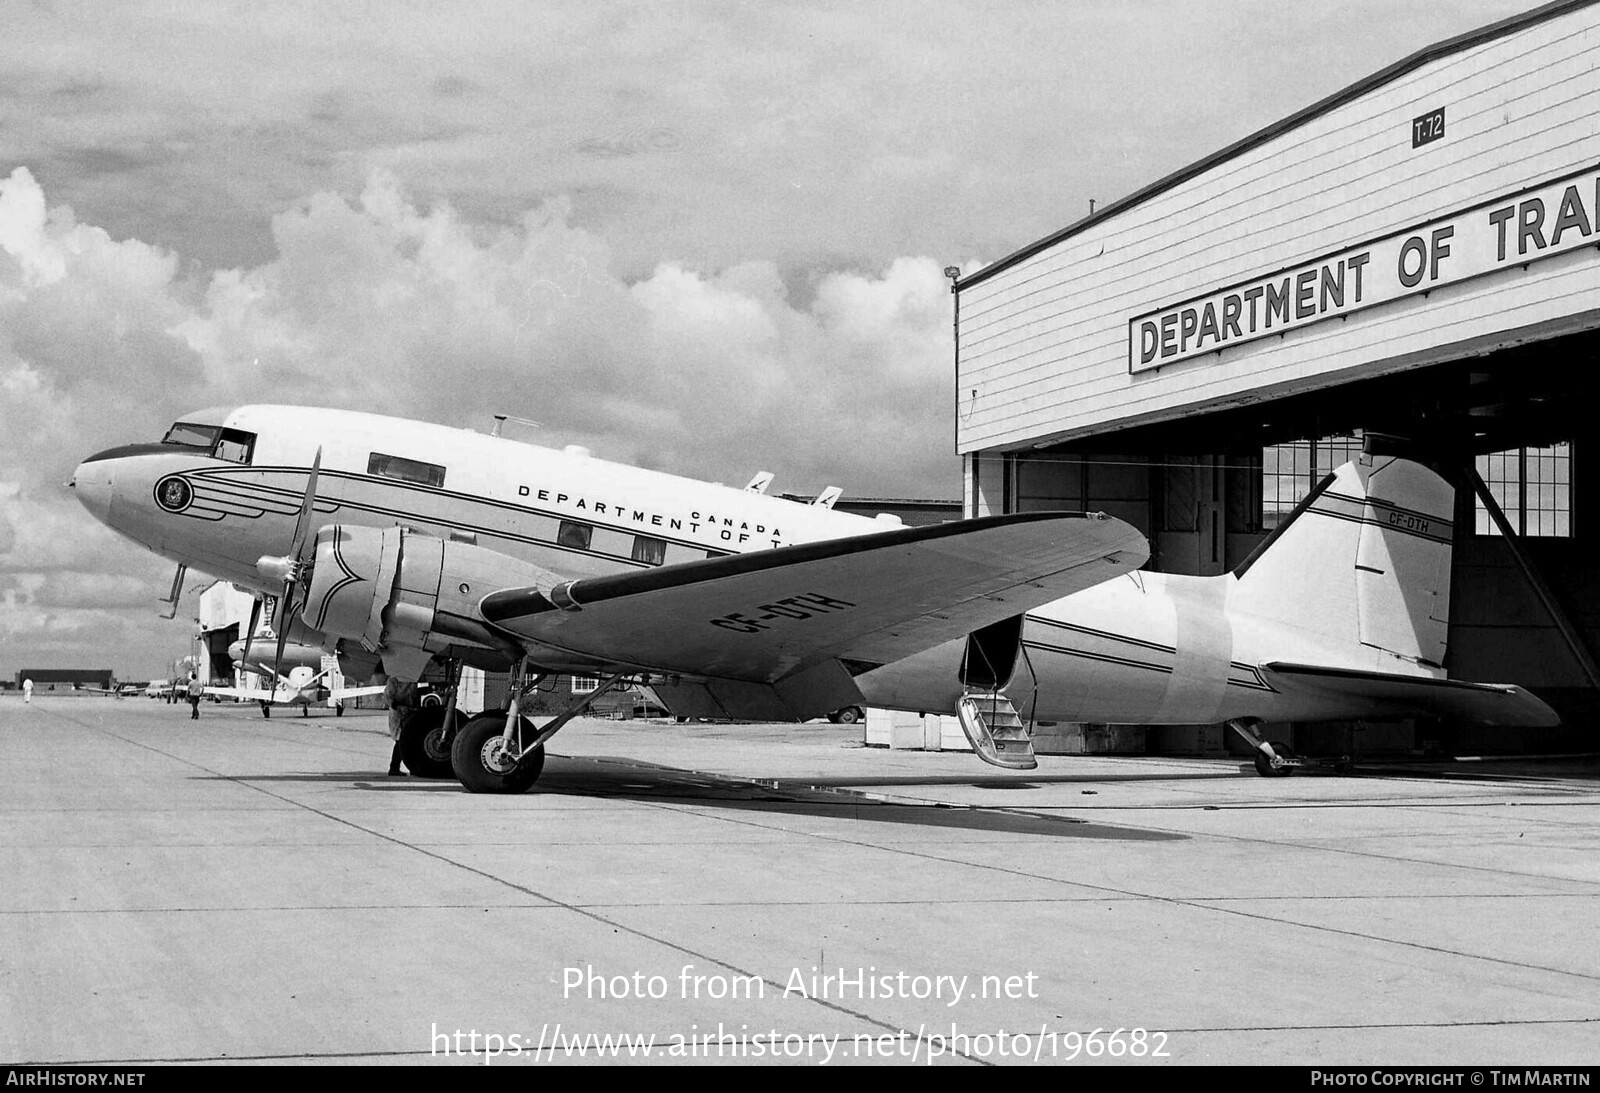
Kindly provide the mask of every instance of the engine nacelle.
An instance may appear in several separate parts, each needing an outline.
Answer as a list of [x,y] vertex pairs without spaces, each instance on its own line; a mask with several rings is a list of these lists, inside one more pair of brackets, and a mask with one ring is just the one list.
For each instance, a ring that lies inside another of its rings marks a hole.
[[445,540],[399,527],[380,529],[351,525],[328,525],[317,533],[312,575],[302,616],[305,624],[330,636],[359,642],[363,648],[382,657],[386,673],[409,681],[419,678],[432,655],[452,642],[477,641],[491,636],[479,619],[475,605],[489,592],[511,587],[534,587],[546,593],[562,579],[543,568],[476,545]]

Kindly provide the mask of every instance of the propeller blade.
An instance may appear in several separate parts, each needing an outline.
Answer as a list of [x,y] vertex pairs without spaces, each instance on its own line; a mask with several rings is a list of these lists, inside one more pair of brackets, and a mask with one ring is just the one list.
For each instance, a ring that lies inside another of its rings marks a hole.
[[[287,642],[288,629],[286,625],[278,634],[276,653],[273,668],[276,681],[282,681],[281,665]],[[287,588],[284,595],[288,594]],[[279,684],[275,682],[275,686]]]
[[322,449],[319,445],[316,451],[308,478],[305,494],[297,518],[289,555],[294,560],[301,561],[305,544],[310,530],[320,469]]
[[253,600],[241,662],[245,665],[250,664],[250,653],[253,640],[257,630],[262,609],[262,601],[259,596]]
[[278,597],[278,654],[272,663],[272,674],[283,677],[283,650],[290,639],[290,629],[302,608],[294,599],[306,560],[306,543],[310,538],[310,526],[312,522],[312,510],[317,504],[317,478],[322,472],[322,445],[317,445],[317,452],[310,462],[310,474],[306,476],[306,495],[301,500],[301,509],[294,519],[294,537],[290,542],[290,557],[294,563],[294,574],[283,583],[283,594]]
[[302,503],[297,517],[289,554],[296,566],[293,575],[285,581],[278,612],[281,623],[277,628],[278,639],[274,669],[275,676],[281,677],[281,666],[290,627],[299,613],[301,605],[294,602],[303,564],[306,560],[305,551],[313,520],[313,513],[320,470],[322,450],[320,445],[315,452]]

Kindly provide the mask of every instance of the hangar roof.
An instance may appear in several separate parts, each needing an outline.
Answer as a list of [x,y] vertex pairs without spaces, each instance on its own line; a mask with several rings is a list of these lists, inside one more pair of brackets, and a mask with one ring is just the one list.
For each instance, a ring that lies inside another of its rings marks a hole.
[[1596,3],[1600,0],[1557,0],[1427,47],[1299,111],[1122,198],[1116,200],[1063,229],[1030,244],[956,282],[957,290],[971,286],[1099,223],[1145,201],[1247,151],[1268,142],[1353,99],[1359,98],[1415,69],[1439,59]]

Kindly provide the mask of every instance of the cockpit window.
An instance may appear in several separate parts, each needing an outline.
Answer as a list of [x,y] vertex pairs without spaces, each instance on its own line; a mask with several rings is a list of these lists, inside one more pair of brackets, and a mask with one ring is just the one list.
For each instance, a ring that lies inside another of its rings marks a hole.
[[437,488],[443,488],[446,469],[442,466],[373,451],[369,458],[368,473]]
[[216,442],[222,430],[218,427],[179,422],[173,425],[162,439],[163,444],[200,448],[210,450]]
[[230,429],[223,429],[213,455],[217,458],[248,465],[251,461],[255,435]]
[[243,464],[250,464],[256,438],[255,434],[217,426],[183,422],[176,422],[161,440],[163,444],[202,450],[212,457]]

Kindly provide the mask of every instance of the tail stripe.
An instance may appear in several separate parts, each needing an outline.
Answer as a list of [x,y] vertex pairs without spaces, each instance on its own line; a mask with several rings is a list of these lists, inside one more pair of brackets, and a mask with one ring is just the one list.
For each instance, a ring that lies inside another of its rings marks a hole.
[[1382,528],[1389,531],[1447,545],[1453,544],[1453,522],[1396,506],[1375,498],[1361,499],[1328,493],[1324,497],[1363,506],[1360,515],[1335,509],[1319,502],[1308,510],[1314,514]]

